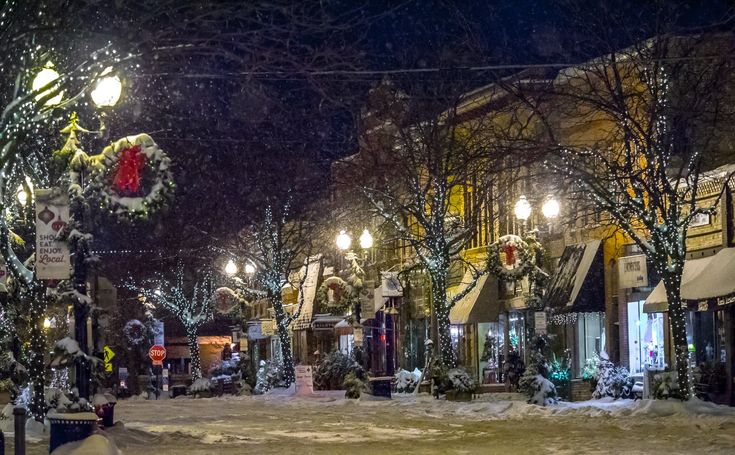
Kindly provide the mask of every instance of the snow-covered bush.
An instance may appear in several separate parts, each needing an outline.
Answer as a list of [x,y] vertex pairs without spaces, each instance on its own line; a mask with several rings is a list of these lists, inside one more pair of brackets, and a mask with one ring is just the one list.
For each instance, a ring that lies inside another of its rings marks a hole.
[[401,393],[409,393],[413,392],[415,388],[418,384],[421,374],[420,370],[416,369],[412,372],[404,369],[399,369],[397,373],[394,376],[396,392]]
[[552,382],[540,374],[537,374],[530,382],[530,386],[532,393],[527,403],[544,406],[558,403],[558,398],[556,388]]
[[474,392],[477,386],[477,381],[463,368],[459,367],[451,369],[447,372],[447,376],[451,385],[450,390],[454,390],[458,392]]
[[214,388],[213,384],[209,379],[205,378],[196,379],[188,389],[188,394],[193,395],[197,397],[206,397],[210,396]]
[[599,356],[596,388],[593,392],[593,398],[599,399],[603,397],[624,398],[631,398],[631,392],[634,381],[626,368],[617,366],[612,363],[606,353],[602,351]]
[[261,359],[259,369],[256,375],[256,384],[253,390],[253,394],[263,394],[275,387],[281,387],[286,386],[283,377],[283,369],[281,365],[273,361],[262,361]]
[[346,391],[345,393],[345,397],[351,399],[355,399],[360,398],[361,394],[366,388],[365,384],[363,380],[357,376],[355,372],[351,372],[347,374],[343,383],[343,387]]
[[599,365],[600,359],[596,352],[592,357],[585,360],[584,365],[582,369],[582,380],[590,383],[590,390],[594,391],[597,385],[599,369]]
[[321,361],[316,365],[314,372],[314,387],[318,390],[338,390],[342,388],[346,377],[350,372],[354,373],[361,380],[364,376],[364,371],[362,367],[356,360],[357,356],[349,356],[337,350],[330,353]]
[[551,366],[549,360],[552,356],[549,337],[546,335],[537,335],[530,341],[531,352],[529,358],[529,363],[519,381],[519,391],[525,394],[531,398],[536,392],[536,388],[537,376],[540,375],[547,379],[550,377]]

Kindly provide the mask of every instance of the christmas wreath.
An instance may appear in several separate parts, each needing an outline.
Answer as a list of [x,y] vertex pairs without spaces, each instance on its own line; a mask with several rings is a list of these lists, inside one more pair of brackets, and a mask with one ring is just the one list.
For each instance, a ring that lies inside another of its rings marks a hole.
[[515,235],[506,235],[501,237],[489,247],[488,262],[488,268],[491,273],[500,278],[507,281],[514,281],[522,278],[530,274],[535,268],[535,253],[532,247],[520,237]]
[[106,208],[122,219],[133,220],[137,218],[147,219],[149,213],[160,209],[167,203],[173,192],[174,184],[170,166],[171,160],[146,133],[123,138],[106,147],[100,155],[93,157],[98,162],[91,180],[101,198],[100,203],[102,208]]
[[146,340],[147,336],[147,328],[140,320],[134,319],[127,322],[124,327],[123,331],[125,336],[129,343],[136,346],[142,344]]
[[[317,291],[315,300],[318,302],[321,308],[328,308],[329,312],[334,315],[343,315],[350,307],[352,302],[350,298],[351,292],[351,288],[347,282],[339,277],[333,276],[324,280],[324,281]],[[329,292],[332,291],[331,297]]]

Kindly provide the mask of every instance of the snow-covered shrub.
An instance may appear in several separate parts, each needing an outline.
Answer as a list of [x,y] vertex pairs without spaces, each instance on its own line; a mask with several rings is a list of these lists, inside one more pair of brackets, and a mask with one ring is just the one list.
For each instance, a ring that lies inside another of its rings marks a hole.
[[454,390],[458,392],[474,392],[477,386],[477,381],[463,368],[459,367],[451,369],[447,372],[447,376],[451,385],[450,390]]
[[212,383],[209,379],[205,378],[199,378],[193,382],[191,386],[187,390],[190,395],[205,397],[210,395],[214,387]]
[[354,373],[361,380],[364,376],[364,371],[361,365],[355,360],[357,356],[349,356],[337,350],[330,353],[321,361],[316,365],[314,372],[314,387],[318,390],[338,390],[342,388],[346,377],[350,372]]
[[528,401],[529,404],[534,404],[544,406],[558,403],[558,398],[556,388],[552,382],[540,374],[538,374],[530,381],[530,386],[532,393]]
[[366,388],[364,381],[357,376],[355,372],[351,372],[347,374],[343,383],[343,388],[346,390],[345,395],[346,398],[355,399],[360,398],[361,394]]
[[397,373],[394,376],[396,392],[401,393],[409,393],[413,392],[415,388],[418,384],[421,374],[420,370],[416,369],[412,372],[404,369],[399,369]]
[[253,394],[263,394],[275,387],[279,387],[286,386],[283,377],[283,370],[280,364],[273,361],[264,361],[260,360],[260,367],[256,375],[256,384],[253,390]]
[[529,363],[519,381],[519,391],[525,394],[531,398],[536,392],[536,388],[537,376],[540,375],[547,379],[550,377],[551,367],[549,360],[553,355],[550,348],[550,341],[548,335],[537,335],[530,341],[531,352],[529,358]]
[[597,385],[599,369],[599,365],[600,359],[596,352],[592,357],[585,360],[585,363],[582,369],[582,380],[590,383],[590,390],[594,391]]
[[626,368],[617,366],[612,363],[606,353],[602,351],[599,356],[596,388],[593,392],[593,398],[599,399],[603,397],[624,398],[631,398],[631,392],[634,381]]
[[652,384],[653,398],[658,399],[679,398],[680,396],[678,385],[678,377],[676,371],[672,372],[663,372],[654,375]]

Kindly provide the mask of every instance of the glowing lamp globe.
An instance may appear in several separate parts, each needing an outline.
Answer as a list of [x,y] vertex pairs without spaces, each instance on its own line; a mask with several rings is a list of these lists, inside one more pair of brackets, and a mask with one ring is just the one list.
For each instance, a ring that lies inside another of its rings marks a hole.
[[558,217],[560,213],[560,204],[557,200],[552,197],[546,200],[542,207],[542,212],[544,216],[548,219],[552,219]]
[[247,275],[251,275],[255,274],[256,269],[254,265],[250,263],[247,263],[244,268],[244,270]]
[[113,70],[108,67],[102,74],[91,93],[92,100],[98,108],[111,107],[117,104],[121,96],[122,88],[122,84],[121,80],[117,75],[111,76],[105,76]]
[[49,318],[47,317],[45,317],[43,323],[43,328],[45,329],[49,329],[51,326],[51,322]]
[[25,207],[28,201],[28,194],[25,190],[22,185],[20,185],[17,192],[17,198],[21,206]]
[[[32,91],[38,91],[42,89],[55,81],[59,78],[59,73],[53,69],[53,64],[47,63],[45,67],[38,73],[32,82]],[[45,101],[44,106],[54,106],[60,104],[64,94],[61,92]],[[35,96],[35,100],[39,100],[48,95],[49,91],[53,90],[53,87],[47,89]]]
[[345,251],[349,249],[351,245],[351,237],[343,230],[336,236],[336,244],[339,249]]
[[530,216],[532,211],[531,206],[526,197],[522,195],[516,203],[514,207],[514,212],[517,219],[524,221],[528,220]]
[[364,229],[364,230],[359,238],[360,245],[362,249],[368,249],[372,247],[373,245],[373,238],[372,236],[367,229]]
[[230,259],[225,266],[225,273],[228,275],[232,276],[236,274],[238,270],[238,268],[234,261]]

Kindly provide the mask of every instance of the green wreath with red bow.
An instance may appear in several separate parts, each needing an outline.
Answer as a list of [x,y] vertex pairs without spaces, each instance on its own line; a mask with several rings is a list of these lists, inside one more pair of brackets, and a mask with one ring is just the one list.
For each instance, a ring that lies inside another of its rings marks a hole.
[[528,275],[534,271],[535,267],[535,251],[529,244],[520,237],[515,235],[506,235],[501,237],[489,247],[488,258],[488,268],[490,273],[506,281],[513,281],[518,280]]
[[113,214],[125,220],[147,219],[151,213],[161,209],[170,200],[175,186],[170,168],[171,160],[146,133],[123,138],[106,147],[101,154],[92,158],[96,161],[92,181],[100,200],[101,207],[106,208]]

